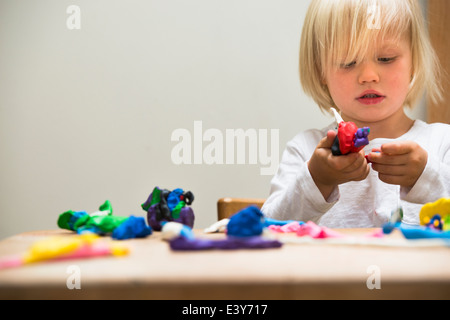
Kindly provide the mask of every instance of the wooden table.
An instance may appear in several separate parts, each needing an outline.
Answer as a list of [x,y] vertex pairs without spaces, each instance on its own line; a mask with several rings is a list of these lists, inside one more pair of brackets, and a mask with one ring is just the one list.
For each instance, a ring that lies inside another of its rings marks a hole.
[[[144,239],[127,240],[122,242],[130,247],[130,255],[123,257],[104,257],[98,258],[36,263],[17,268],[0,270],[0,299],[215,299],[450,299],[450,248],[445,246],[423,247],[412,247],[356,244],[334,244],[316,241],[302,244],[286,243],[280,249],[236,250],[232,251],[218,250],[195,252],[184,252],[172,251],[166,241],[162,240],[160,232],[156,232]],[[23,252],[35,241],[51,235],[73,236],[72,232],[62,230],[23,233],[0,241],[0,257]],[[67,282],[70,272],[70,266],[75,266],[80,272],[80,289],[68,289]],[[345,229],[340,231],[358,239],[372,230],[366,229]],[[197,229],[197,236],[215,239],[224,238],[225,234],[205,234]],[[387,239],[406,242],[399,233],[392,235]],[[369,289],[368,284],[381,284],[380,288]],[[298,238],[293,234],[282,236],[289,240]]]

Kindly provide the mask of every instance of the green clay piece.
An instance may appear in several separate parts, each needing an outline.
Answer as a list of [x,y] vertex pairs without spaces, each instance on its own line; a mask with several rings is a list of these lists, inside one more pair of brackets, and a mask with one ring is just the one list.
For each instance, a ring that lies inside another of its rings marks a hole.
[[[87,222],[86,221],[90,219],[90,217],[87,213],[83,212],[77,212],[70,210],[69,210],[59,215],[58,219],[57,224],[60,228],[69,230],[74,231],[76,231],[78,227],[83,225]],[[73,218],[76,214],[78,217],[76,220]]]
[[152,199],[150,205],[150,206],[159,203],[161,200],[161,190],[157,187],[155,187],[152,193]]
[[446,215],[443,219],[443,226],[442,230],[445,231],[450,231],[450,214]]
[[99,208],[100,211],[107,211],[109,212],[108,215],[112,215],[113,211],[113,210],[112,206],[109,200],[106,200]]
[[173,209],[171,214],[174,219],[178,219],[179,218],[181,209],[185,206],[185,202],[183,201],[179,201],[175,208]]
[[146,212],[152,205],[159,203],[161,200],[161,190],[157,187],[155,187],[152,192],[152,198],[150,202],[146,207],[144,202],[141,206]]
[[70,210],[60,214],[60,215],[57,222],[58,227],[62,228],[63,229],[72,230],[69,225],[70,218],[71,218],[74,212],[75,211]]
[[103,232],[107,233],[111,232],[126,220],[129,217],[107,215],[109,216],[100,216],[90,217],[87,222],[83,225],[83,229],[90,229],[94,227],[96,227],[99,229]]
[[58,219],[57,224],[60,228],[69,230],[76,231],[87,229],[97,229],[102,232],[107,233],[111,232],[125,221],[129,217],[115,216],[112,215],[113,211],[112,206],[109,200],[106,200],[99,208],[100,212],[96,212],[90,215],[83,211],[77,212],[69,210],[61,214]]
[[87,215],[82,216],[75,221],[73,228],[74,228],[73,230],[75,231],[80,227],[84,226],[91,218],[91,216]]

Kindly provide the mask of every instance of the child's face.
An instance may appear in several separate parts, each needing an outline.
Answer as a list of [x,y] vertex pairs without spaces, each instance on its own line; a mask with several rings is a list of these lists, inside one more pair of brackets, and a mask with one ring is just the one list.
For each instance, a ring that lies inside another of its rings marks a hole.
[[366,58],[361,61],[345,62],[335,60],[336,66],[327,69],[325,80],[333,100],[347,121],[361,122],[366,123],[382,121],[399,112],[403,112],[403,105],[410,86],[412,70],[412,61],[410,45],[407,39],[393,41],[388,39],[374,44]]

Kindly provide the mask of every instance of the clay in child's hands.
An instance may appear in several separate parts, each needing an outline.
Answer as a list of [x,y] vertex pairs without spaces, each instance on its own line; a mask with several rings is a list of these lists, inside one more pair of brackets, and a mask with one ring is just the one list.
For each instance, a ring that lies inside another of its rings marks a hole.
[[358,129],[355,135],[354,146],[358,148],[362,147],[368,144],[369,144],[369,140],[368,136],[370,132],[370,128],[366,127],[362,128],[358,128]]
[[368,136],[370,132],[370,128],[366,127],[362,128],[358,128],[355,123],[351,122],[345,122],[336,111],[334,108],[331,108],[333,112],[338,123],[338,132],[331,148],[333,155],[345,155],[349,153],[358,152],[366,145],[369,143]]

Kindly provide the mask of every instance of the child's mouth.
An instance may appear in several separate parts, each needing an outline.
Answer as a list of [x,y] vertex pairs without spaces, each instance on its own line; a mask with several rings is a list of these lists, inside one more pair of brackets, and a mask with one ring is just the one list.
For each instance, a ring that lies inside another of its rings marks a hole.
[[385,96],[384,96],[377,92],[372,92],[374,91],[370,92],[365,92],[360,96],[356,99],[360,102],[367,105],[377,104],[380,103],[384,100]]

